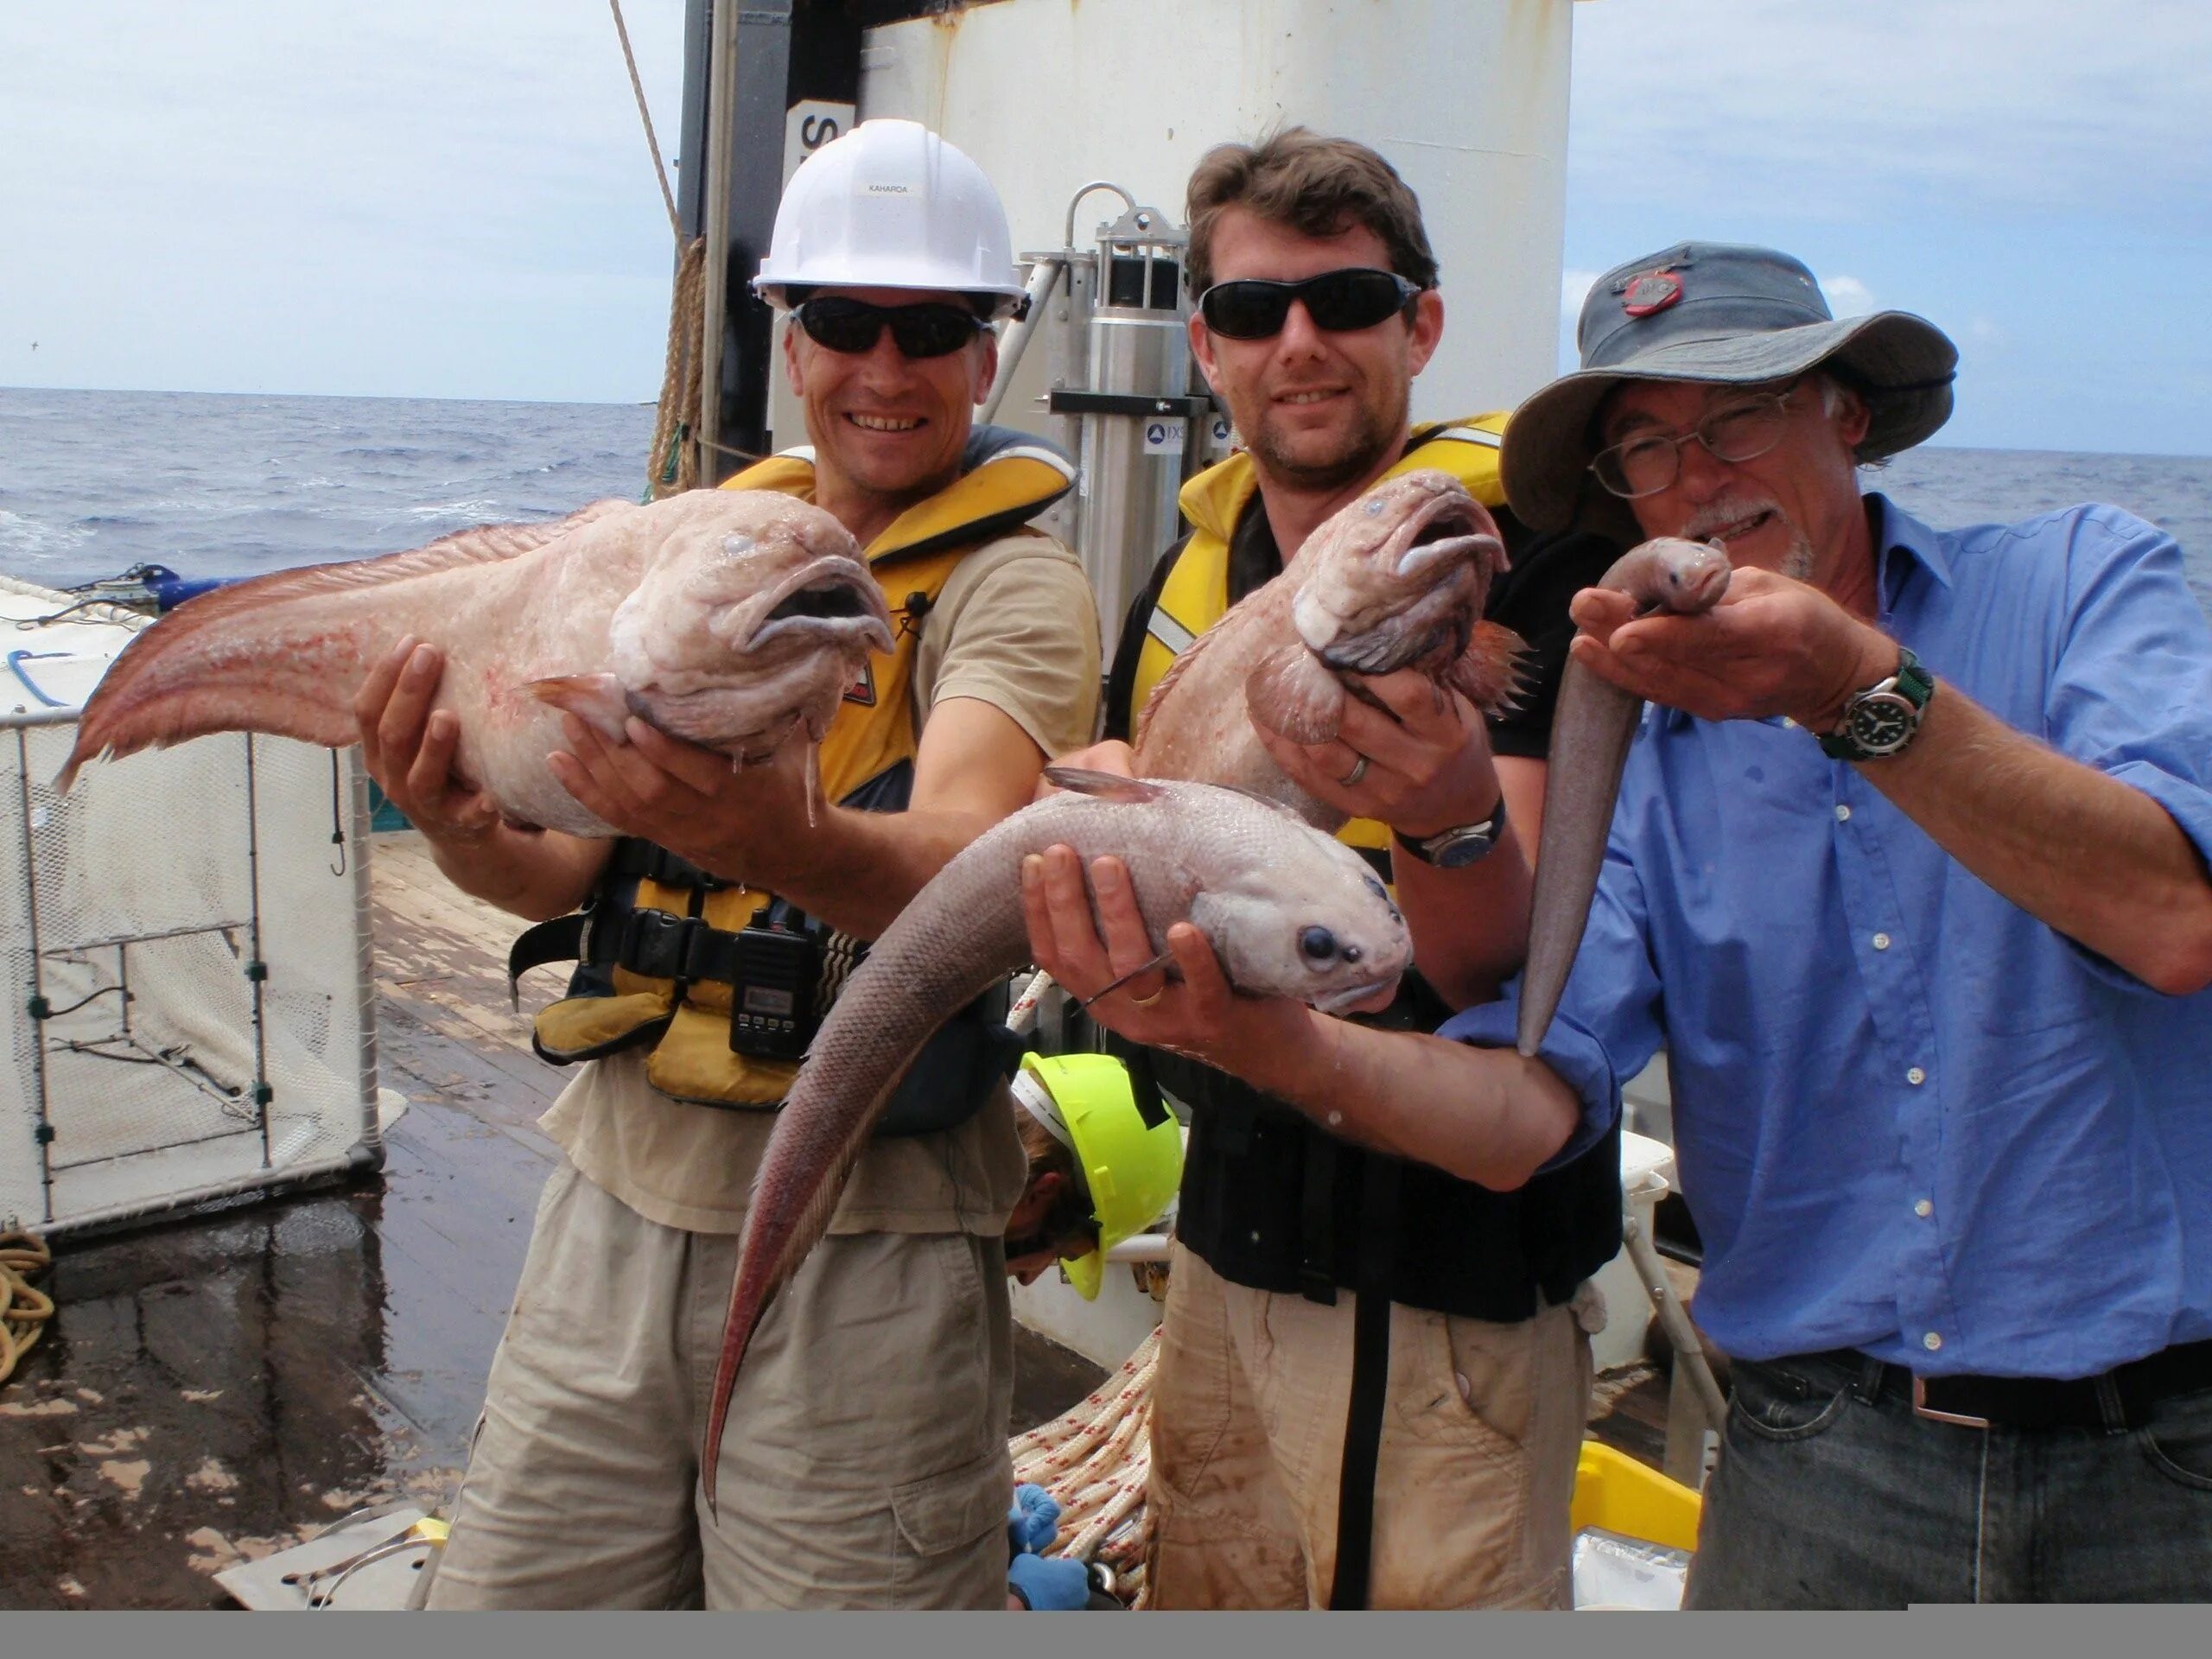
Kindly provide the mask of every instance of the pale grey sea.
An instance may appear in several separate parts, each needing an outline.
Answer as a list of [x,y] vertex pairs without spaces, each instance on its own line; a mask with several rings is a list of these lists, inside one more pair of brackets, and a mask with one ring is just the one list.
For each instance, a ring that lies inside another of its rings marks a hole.
[[[188,577],[229,575],[404,550],[474,524],[556,517],[597,498],[639,494],[654,416],[649,406],[113,392],[0,388],[0,571],[51,587],[72,587],[151,561]],[[1911,512],[1940,526],[2013,518],[2090,499],[2117,504],[2167,529],[2183,545],[2197,596],[2212,610],[2212,458],[1924,448],[1899,458],[1870,480]]]

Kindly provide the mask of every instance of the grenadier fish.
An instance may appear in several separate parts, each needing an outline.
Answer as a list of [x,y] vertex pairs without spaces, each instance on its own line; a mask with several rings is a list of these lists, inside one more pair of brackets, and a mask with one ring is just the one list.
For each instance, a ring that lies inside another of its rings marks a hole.
[[[1583,935],[1604,857],[1625,760],[1643,709],[1643,700],[1618,690],[1569,658],[1554,711],[1542,823],[1531,904],[1530,932],[1517,1019],[1516,1049],[1524,1056],[1535,1057],[1561,997]],[[1731,564],[1722,545],[1662,537],[1640,544],[1615,562],[1596,585],[1627,594],[1637,602],[1638,613],[1699,614],[1719,604],[1729,584]]]
[[1424,469],[1385,480],[1317,526],[1277,576],[1230,608],[1174,660],[1135,721],[1135,770],[1142,776],[1196,779],[1241,787],[1281,802],[1323,830],[1339,828],[1344,816],[1297,787],[1280,771],[1252,728],[1255,722],[1301,744],[1323,744],[1336,736],[1347,696],[1373,697],[1344,676],[1376,676],[1410,667],[1460,691],[1486,713],[1509,705],[1519,685],[1516,665],[1523,645],[1510,629],[1481,620],[1491,582],[1508,564],[1491,517],[1456,479]]
[[141,632],[117,658],[86,706],[60,788],[93,756],[123,755],[211,733],[248,729],[340,748],[359,740],[353,699],[374,666],[408,636],[444,652],[436,706],[454,709],[461,724],[454,771],[466,786],[489,792],[510,822],[596,837],[617,833],[570,797],[545,766],[549,753],[564,747],[558,712],[565,709],[619,741],[627,715],[744,762],[763,759],[798,732],[817,741],[873,650],[893,648],[889,608],[854,538],[830,514],[780,493],[696,490],[645,505],[603,500],[557,522],[465,531],[408,553],[270,574],[199,596]]
[[880,937],[832,1007],[773,1125],[747,1212],[703,1448],[702,1487],[713,1504],[719,1447],[738,1369],[762,1313],[828,1228],[848,1177],[900,1076],[946,1015],[1030,959],[1019,875],[1025,855],[1065,842],[1089,861],[1110,853],[1124,859],[1156,951],[1173,922],[1189,920],[1205,934],[1233,987],[1254,996],[1291,996],[1337,1012],[1392,986],[1411,960],[1410,935],[1385,889],[1357,853],[1273,804],[1235,790],[1049,767],[1045,776],[1064,790],[1001,821],[949,861]]

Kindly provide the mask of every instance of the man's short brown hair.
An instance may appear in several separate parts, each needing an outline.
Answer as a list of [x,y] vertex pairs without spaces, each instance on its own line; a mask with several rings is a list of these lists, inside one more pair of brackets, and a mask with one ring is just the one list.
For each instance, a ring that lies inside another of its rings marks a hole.
[[1185,275],[1193,296],[1202,294],[1213,282],[1210,245],[1220,216],[1228,207],[1242,207],[1262,219],[1289,226],[1307,237],[1330,237],[1363,225],[1385,243],[1392,270],[1425,289],[1435,286],[1439,271],[1414,194],[1381,154],[1355,141],[1325,137],[1300,125],[1277,132],[1256,145],[1224,144],[1207,151],[1191,176],[1185,205],[1190,233]]

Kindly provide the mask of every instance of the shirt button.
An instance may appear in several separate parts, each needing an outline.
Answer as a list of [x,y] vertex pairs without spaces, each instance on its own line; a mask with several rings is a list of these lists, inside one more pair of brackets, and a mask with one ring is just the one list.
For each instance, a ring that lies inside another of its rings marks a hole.
[[1834,808],[1835,819],[1839,822],[1848,822],[1852,816],[1852,809],[1847,804],[1838,804]]
[[1913,1066],[1908,1070],[1906,1076],[1908,1083],[1916,1086],[1923,1084],[1927,1075],[1923,1069],[1918,1066]]
[[1877,951],[1885,951],[1889,949],[1891,944],[1891,938],[1886,932],[1878,931],[1872,936],[1872,944]]
[[1917,1217],[1923,1218],[1929,1217],[1932,1213],[1932,1203],[1928,1199],[1923,1198],[1916,1201],[1913,1207],[1914,1214]]
[[1943,1344],[1940,1333],[1931,1331],[1925,1333],[1922,1340],[1923,1347],[1931,1352],[1939,1351]]

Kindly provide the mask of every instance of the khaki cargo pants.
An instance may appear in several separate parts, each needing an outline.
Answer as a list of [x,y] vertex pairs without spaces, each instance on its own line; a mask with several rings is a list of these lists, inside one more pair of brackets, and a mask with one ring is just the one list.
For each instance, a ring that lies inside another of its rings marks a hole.
[[718,1521],[698,1494],[698,1459],[738,1240],[686,1232],[647,1222],[563,1161],[544,1192],[514,1310],[494,1360],[451,1538],[429,1590],[430,1608],[1003,1608],[1012,1477],[1007,1442],[1012,1374],[1010,1319],[1001,1240],[959,1234],[830,1236],[771,1308],[741,1370],[719,1463]]
[[[1334,1574],[1338,1486],[1351,1383],[1355,1297],[1344,1291],[1333,1306],[1228,1283],[1179,1244],[1174,1249],[1153,1400],[1147,1575],[1158,1608],[1325,1608]],[[1596,1294],[1590,1292],[1518,1325],[1496,1325],[1401,1306],[1393,1309],[1389,1384],[1376,1479],[1369,1603],[1376,1608],[1562,1607],[1568,1605],[1572,1548],[1568,1514],[1592,1378],[1589,1343],[1579,1319]]]

